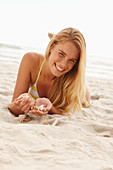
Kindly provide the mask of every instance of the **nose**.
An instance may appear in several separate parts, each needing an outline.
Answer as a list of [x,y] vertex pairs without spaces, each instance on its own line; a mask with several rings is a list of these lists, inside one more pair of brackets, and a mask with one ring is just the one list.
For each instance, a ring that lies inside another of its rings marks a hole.
[[62,69],[68,68],[67,67],[67,60],[66,59],[62,59],[61,64],[60,62]]

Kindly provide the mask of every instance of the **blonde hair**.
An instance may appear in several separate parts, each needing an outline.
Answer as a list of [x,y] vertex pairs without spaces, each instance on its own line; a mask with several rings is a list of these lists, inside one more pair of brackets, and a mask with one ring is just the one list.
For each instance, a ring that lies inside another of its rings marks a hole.
[[86,59],[86,45],[85,40],[83,36],[80,31],[74,28],[67,28],[65,29],[64,29],[57,34],[56,35],[48,33],[48,37],[49,35],[51,39],[47,47],[45,55],[46,59],[48,59],[50,55],[50,49],[54,48],[54,46],[60,42],[64,42],[69,41],[73,42],[75,44],[79,51],[79,59],[71,70],[65,74],[59,77],[56,77],[54,82],[53,85],[50,90],[50,94],[49,98],[53,105],[62,111],[66,113],[70,111],[76,112],[74,111],[80,111],[82,107],[82,102],[84,102],[86,101],[85,94],[85,77]]

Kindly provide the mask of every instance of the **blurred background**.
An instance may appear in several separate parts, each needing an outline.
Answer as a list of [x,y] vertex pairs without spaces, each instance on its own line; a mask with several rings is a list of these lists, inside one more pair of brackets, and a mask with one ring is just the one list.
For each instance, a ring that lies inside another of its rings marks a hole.
[[[112,44],[113,38],[113,19],[112,0],[0,0],[0,53],[1,61],[12,57],[13,62],[15,59],[15,54],[13,58],[13,52],[9,54],[8,48],[10,47],[14,49],[14,45],[18,48],[23,47],[23,52],[27,51],[35,50],[39,52],[45,52],[46,47],[49,41],[48,32],[54,33],[58,33],[62,29],[69,27],[74,27],[80,30],[84,36],[86,41],[87,47],[87,53],[89,60],[93,61],[93,65],[89,65],[92,63],[89,63],[88,67],[94,66],[94,71],[96,70],[94,65],[96,64],[100,70],[107,71],[110,69],[112,72],[113,56]],[[16,53],[19,58],[19,53],[17,50],[14,54]],[[105,67],[107,63],[107,68]]]

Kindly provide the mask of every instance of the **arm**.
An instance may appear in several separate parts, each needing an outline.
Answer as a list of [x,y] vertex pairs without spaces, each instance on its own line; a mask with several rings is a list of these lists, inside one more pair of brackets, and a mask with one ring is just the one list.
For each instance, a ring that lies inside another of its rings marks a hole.
[[[32,58],[30,54],[31,53],[28,53],[24,55],[20,65],[17,77],[17,79],[14,91],[12,102],[13,103],[9,104],[9,109],[12,113],[16,115],[23,114],[23,112],[21,108],[20,103],[21,102],[17,101],[14,100],[22,94],[25,93],[27,93],[30,85],[31,77],[31,72]],[[26,100],[26,104],[28,101],[29,100]]]
[[51,114],[56,114],[63,115],[65,114],[54,106],[52,104],[52,107],[50,111],[48,112]]
[[88,85],[86,87],[86,99],[89,104],[90,102],[90,93]]

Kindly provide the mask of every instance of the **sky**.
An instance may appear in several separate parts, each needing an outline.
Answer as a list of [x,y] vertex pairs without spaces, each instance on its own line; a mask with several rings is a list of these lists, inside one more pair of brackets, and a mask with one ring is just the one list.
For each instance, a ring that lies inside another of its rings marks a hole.
[[57,33],[61,30],[68,27],[73,27],[79,29],[84,36],[86,41],[87,49],[87,54],[90,55],[102,56],[109,57],[107,56],[113,57],[113,42],[112,44],[113,38],[113,12],[112,8],[113,0],[0,0],[0,43],[4,43],[7,44],[33,47],[45,49],[49,41],[48,32]]

